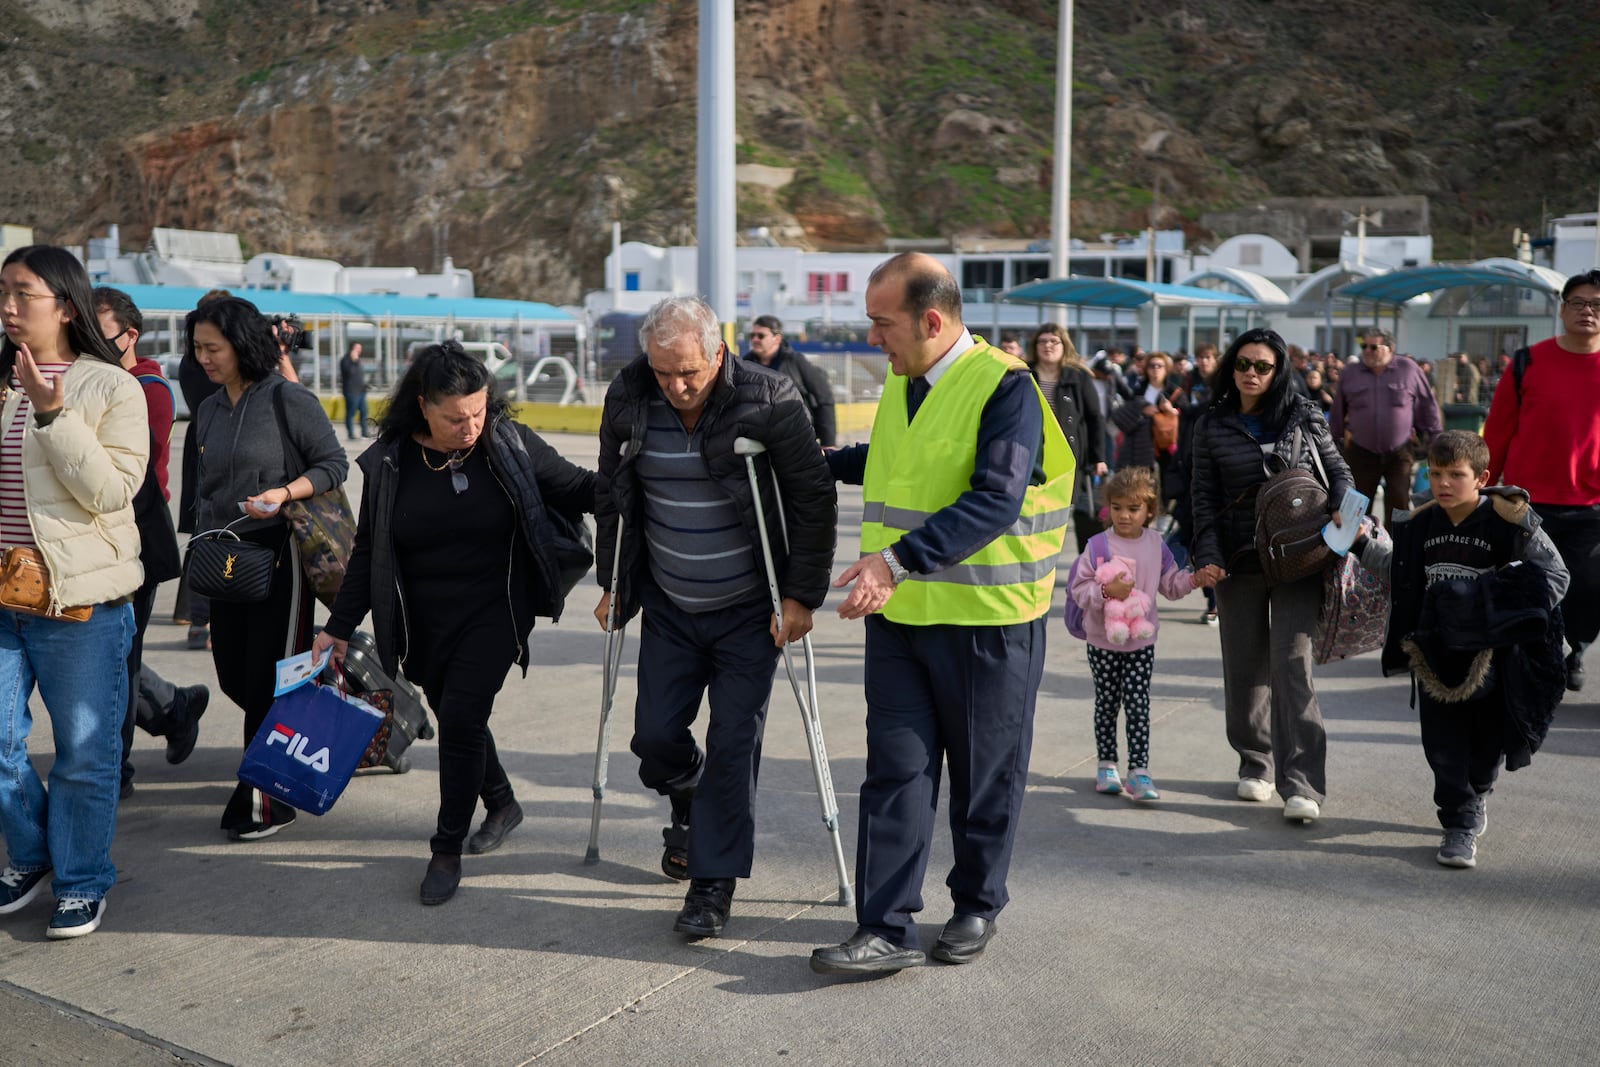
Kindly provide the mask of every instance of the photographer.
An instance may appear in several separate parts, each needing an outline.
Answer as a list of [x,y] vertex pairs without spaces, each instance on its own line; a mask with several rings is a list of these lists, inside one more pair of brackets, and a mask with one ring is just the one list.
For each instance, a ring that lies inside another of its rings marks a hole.
[[271,331],[276,340],[280,356],[278,370],[287,381],[296,382],[300,380],[293,361],[293,353],[307,347],[307,334],[300,320],[293,316],[276,316],[271,321]]

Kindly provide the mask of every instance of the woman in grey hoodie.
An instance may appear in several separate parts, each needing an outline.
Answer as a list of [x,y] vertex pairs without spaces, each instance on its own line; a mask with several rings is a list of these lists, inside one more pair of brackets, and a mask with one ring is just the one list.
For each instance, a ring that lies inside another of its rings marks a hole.
[[[250,301],[229,297],[204,302],[186,317],[186,346],[211,380],[221,386],[195,412],[198,458],[197,529],[203,531],[228,526],[244,540],[269,546],[280,554],[267,599],[256,604],[213,602],[211,620],[213,657],[220,689],[244,710],[244,741],[247,745],[265,720],[274,698],[276,660],[310,648],[313,601],[280,508],[290,500],[304,500],[343,484],[350,464],[317,397],[299,384],[286,381],[278,372],[279,352],[268,323]],[[234,841],[269,837],[296,818],[295,809],[240,782],[222,815],[221,826]]]

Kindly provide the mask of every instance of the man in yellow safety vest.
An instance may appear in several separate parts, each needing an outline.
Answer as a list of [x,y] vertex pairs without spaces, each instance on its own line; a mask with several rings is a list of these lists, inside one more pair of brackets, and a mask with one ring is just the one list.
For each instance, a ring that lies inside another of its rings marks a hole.
[[916,925],[943,763],[948,765],[955,864],[948,878],[955,910],[931,953],[937,960],[966,964],[983,953],[1007,899],[1006,880],[1028,769],[1035,701],[1045,655],[1045,626],[1069,513],[1074,465],[1072,452],[1024,363],[971,335],[962,324],[960,290],[948,271],[931,256],[904,253],[881,264],[870,277],[864,303],[872,326],[868,339],[887,353],[893,373],[885,386],[869,444],[829,452],[829,466],[837,480],[863,485],[862,556],[834,584],[855,586],[839,610],[842,618],[866,618],[867,777],[861,789],[857,850],[858,930],[843,944],[816,949],[810,964],[820,974],[858,974],[898,970],[925,962]]

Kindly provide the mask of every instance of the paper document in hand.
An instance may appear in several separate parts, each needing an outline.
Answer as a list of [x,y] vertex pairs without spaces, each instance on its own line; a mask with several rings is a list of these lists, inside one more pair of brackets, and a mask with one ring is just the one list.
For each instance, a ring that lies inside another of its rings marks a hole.
[[1341,502],[1338,513],[1342,525],[1336,526],[1331,522],[1323,527],[1322,534],[1326,544],[1335,552],[1342,556],[1346,554],[1360,532],[1361,521],[1370,502],[1370,498],[1352,488],[1348,488]]
[[319,674],[328,661],[328,653],[326,649],[320,658],[314,659],[314,651],[307,651],[278,661],[276,665],[276,685],[273,696],[280,696],[308,682]]

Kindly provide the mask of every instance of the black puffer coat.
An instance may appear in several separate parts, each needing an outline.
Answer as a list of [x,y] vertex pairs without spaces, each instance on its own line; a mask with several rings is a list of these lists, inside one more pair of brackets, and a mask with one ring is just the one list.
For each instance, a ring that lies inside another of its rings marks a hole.
[[[768,369],[776,370],[788,376],[794,383],[809,411],[818,440],[823,446],[832,447],[837,444],[835,402],[827,373],[795,351],[786,339],[780,342],[780,347]],[[750,352],[744,359],[765,367],[754,354]]]
[[[758,524],[744,457],[734,453],[734,441],[743,436],[767,446],[756,465],[780,594],[814,610],[822,605],[829,587],[836,537],[837,493],[802,398],[788,377],[752,362],[725,356],[716,382],[695,430],[708,474],[736,503],[751,544],[760,546]],[[646,567],[643,549],[643,496],[634,463],[643,446],[649,402],[660,392],[645,356],[640,356],[619,374],[607,391],[600,430],[599,474],[596,489],[596,575],[601,588],[610,591],[619,513],[624,519],[616,610],[618,619],[626,623],[638,610],[638,582]],[[773,494],[775,474],[790,542],[786,551],[777,498]]]
[[[1268,476],[1262,445],[1246,428],[1237,411],[1212,406],[1195,425],[1190,484],[1194,531],[1191,547],[1194,566],[1218,565],[1230,570],[1259,571],[1259,562],[1254,551],[1255,495]],[[1328,481],[1330,507],[1336,508],[1353,482],[1348,468],[1335,445],[1323,415],[1311,401],[1297,396],[1271,450],[1288,464],[1316,471],[1309,448],[1315,447]],[[1297,425],[1304,443],[1298,457],[1290,456]]]

